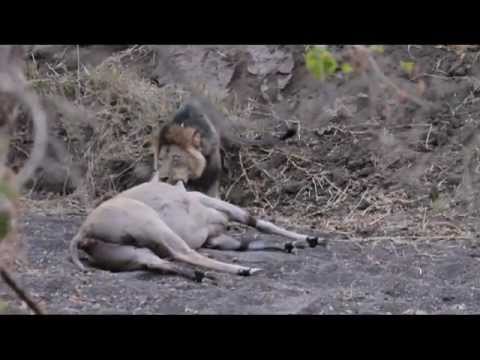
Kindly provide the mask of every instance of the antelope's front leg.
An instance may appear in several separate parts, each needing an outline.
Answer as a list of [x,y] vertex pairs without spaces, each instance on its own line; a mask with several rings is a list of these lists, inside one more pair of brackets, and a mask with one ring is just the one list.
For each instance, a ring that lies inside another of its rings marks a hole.
[[207,248],[220,250],[239,251],[270,251],[291,252],[291,249],[287,249],[287,247],[275,244],[271,244],[264,241],[249,237],[245,238],[236,239],[230,236],[225,234],[220,235],[209,239],[208,240],[205,246]]

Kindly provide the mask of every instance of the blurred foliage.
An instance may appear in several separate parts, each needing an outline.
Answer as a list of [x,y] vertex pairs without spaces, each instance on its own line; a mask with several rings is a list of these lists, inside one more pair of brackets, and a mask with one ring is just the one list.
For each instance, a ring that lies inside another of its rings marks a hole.
[[11,229],[11,220],[9,214],[5,213],[0,213],[0,241],[4,239],[10,231]]
[[325,48],[316,46],[308,49],[305,55],[306,67],[317,79],[321,80],[325,80],[329,76],[333,74],[337,70],[338,66],[337,62],[333,55],[327,50]]
[[384,53],[384,47],[381,45],[371,45],[373,46],[369,46],[369,49],[374,52],[382,54]]
[[349,74],[353,72],[353,67],[348,63],[344,63],[341,65],[341,69],[344,74]]
[[406,61],[401,61],[400,64],[400,66],[405,73],[410,76],[413,72],[415,67],[415,63],[414,62]]
[[8,304],[4,301],[0,300],[0,314],[6,312],[8,308]]
[[[10,213],[6,207],[6,210],[2,209],[0,211],[0,240],[6,237],[11,229],[11,222]],[[1,179],[0,184],[0,201],[9,202],[15,199],[17,195],[15,190],[5,181]]]
[[[339,70],[346,75],[351,74],[354,70],[353,66],[349,63],[345,62],[339,65],[339,60],[329,51],[328,51],[326,46],[322,45],[308,45],[306,47],[305,60],[307,69],[319,80],[324,80]],[[367,48],[374,53],[384,54],[384,47],[381,45],[372,45]],[[414,63],[406,63],[402,64],[402,68],[410,75],[413,71]]]
[[9,183],[4,180],[0,180],[0,196],[4,196],[11,201],[15,200],[18,194],[17,193]]

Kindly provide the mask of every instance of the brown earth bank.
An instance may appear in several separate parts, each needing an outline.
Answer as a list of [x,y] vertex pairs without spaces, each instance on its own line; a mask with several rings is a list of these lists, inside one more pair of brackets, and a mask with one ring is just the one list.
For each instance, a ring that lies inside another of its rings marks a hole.
[[[27,262],[19,267],[17,276],[53,313],[416,313],[473,313],[477,311],[477,211],[478,147],[476,141],[479,87],[479,47],[415,46],[385,46],[385,52],[374,56],[383,72],[402,89],[436,105],[433,111],[406,100],[370,75],[346,76],[339,73],[323,83],[312,76],[305,67],[303,46],[172,46],[167,50],[188,82],[198,85],[223,112],[232,126],[241,126],[241,135],[251,139],[281,133],[294,126],[297,135],[272,147],[246,147],[227,155],[227,169],[222,181],[222,196],[231,202],[250,208],[253,212],[290,227],[332,234],[329,248],[305,249],[294,255],[261,252],[247,253],[214,252],[215,257],[263,267],[266,272],[250,278],[240,278],[219,274],[217,283],[194,284],[175,277],[155,276],[140,273],[118,274],[96,271],[86,275],[76,272],[67,259],[66,246],[96,198],[110,191],[117,192],[147,179],[151,172],[147,137],[159,123],[167,120],[189,93],[170,72],[163,69],[151,48],[144,46],[41,47],[32,49],[34,61],[29,63],[29,77],[49,108],[52,138],[67,149],[62,158],[53,158],[38,175],[24,201],[23,236],[28,248]],[[30,141],[28,121],[20,122],[10,160],[14,166],[22,163]],[[415,73],[407,77],[400,64],[408,60],[415,64]],[[343,54],[347,46],[330,47],[334,54]],[[2,290],[5,298],[12,299],[7,290]]]

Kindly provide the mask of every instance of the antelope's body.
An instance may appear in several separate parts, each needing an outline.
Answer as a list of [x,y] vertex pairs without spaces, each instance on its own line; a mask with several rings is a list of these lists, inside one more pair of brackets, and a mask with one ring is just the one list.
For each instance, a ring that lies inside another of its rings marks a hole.
[[[153,180],[125,191],[105,202],[91,212],[72,241],[70,247],[73,262],[81,269],[85,269],[79,259],[78,248],[84,250],[88,255],[93,266],[113,271],[149,270],[178,274],[198,280],[203,277],[203,273],[186,270],[177,265],[178,261],[214,270],[243,275],[250,275],[261,270],[218,261],[205,256],[195,251],[203,247],[233,250],[252,250],[267,249],[289,251],[294,247],[306,243],[313,247],[318,244],[318,238],[300,234],[283,229],[267,221],[256,219],[245,210],[229,203],[198,192],[187,191],[181,182],[173,185]],[[230,220],[255,227],[260,231],[284,236],[293,240],[283,245],[266,245],[256,240],[239,241],[226,234],[226,227]]]

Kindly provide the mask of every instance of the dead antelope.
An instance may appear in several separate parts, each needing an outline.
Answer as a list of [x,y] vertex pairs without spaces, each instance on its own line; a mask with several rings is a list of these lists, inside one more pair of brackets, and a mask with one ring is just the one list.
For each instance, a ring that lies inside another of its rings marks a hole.
[[[181,182],[174,185],[161,182],[154,179],[123,192],[102,204],[91,212],[70,244],[71,259],[81,270],[85,269],[79,258],[78,249],[85,251],[92,266],[111,271],[123,271],[148,270],[175,274],[199,281],[206,275],[202,272],[184,269],[172,261],[181,262],[213,270],[247,276],[256,273],[262,269],[231,264],[214,260],[195,251],[203,247],[224,250],[279,250],[289,252],[295,247],[316,246],[321,243],[318,237],[304,235],[281,228],[270,222],[256,218],[247,211],[229,203],[198,192],[187,191]],[[229,220],[254,227],[261,232],[283,236],[292,240],[283,245],[269,244],[253,239],[240,241],[226,234],[225,230]]]

